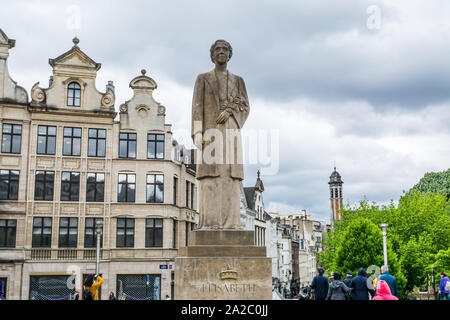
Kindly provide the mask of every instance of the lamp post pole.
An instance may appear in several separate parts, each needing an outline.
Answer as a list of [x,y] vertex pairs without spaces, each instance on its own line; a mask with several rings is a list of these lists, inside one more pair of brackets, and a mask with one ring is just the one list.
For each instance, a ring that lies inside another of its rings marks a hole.
[[100,272],[99,268],[100,258],[100,247],[102,231],[102,222],[98,221],[97,220],[96,227],[96,234],[97,238],[96,245],[96,274],[99,274]]
[[387,251],[386,234],[386,229],[388,226],[388,224],[380,224],[381,229],[382,227],[383,242],[383,246],[384,262],[384,266],[388,267],[387,255]]

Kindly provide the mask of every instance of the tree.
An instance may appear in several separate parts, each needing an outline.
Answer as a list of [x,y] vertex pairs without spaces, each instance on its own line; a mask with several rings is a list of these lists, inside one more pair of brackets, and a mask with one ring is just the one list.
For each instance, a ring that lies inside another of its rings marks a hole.
[[435,260],[432,266],[437,273],[444,272],[448,274],[450,274],[450,248],[446,249],[448,250],[440,250],[435,256]]
[[[384,264],[382,232],[378,226],[366,218],[358,218],[351,221],[343,232],[336,247],[335,254],[335,258],[332,264],[333,270],[343,273],[350,271],[355,275],[360,267],[367,269],[371,266],[376,266],[379,268]],[[406,283],[406,279],[402,272],[402,268],[397,255],[393,250],[390,242],[387,247],[388,258],[388,262],[390,273],[396,277],[398,283],[400,295],[403,296],[404,290]]]
[[410,189],[409,193],[419,192],[424,193],[430,192],[431,193],[440,193],[446,196],[449,201],[450,199],[450,169],[440,172],[436,172],[426,173],[422,179],[414,186]]
[[336,260],[335,262],[337,270],[343,273],[350,271],[353,273],[357,273],[358,269],[362,267],[367,268],[372,265],[382,266],[383,262],[382,234],[380,229],[368,219],[362,218],[353,221],[350,223],[343,234],[342,240],[339,245],[336,251]]
[[[405,194],[401,197],[397,207],[391,200],[390,204],[381,206],[367,201],[361,201],[358,206],[351,207],[347,205],[342,212],[342,219],[334,224],[333,230],[329,233],[329,237],[325,243],[327,250],[319,255],[319,263],[327,270],[342,270],[356,272],[354,269],[344,270],[353,266],[343,262],[342,254],[346,251],[341,251],[340,247],[347,236],[346,232],[349,226],[362,219],[368,219],[379,230],[378,226],[382,223],[389,224],[387,236],[388,242],[388,262],[391,274],[397,269],[402,270],[396,277],[399,283],[404,273],[405,289],[409,291],[423,283],[433,263],[439,263],[441,269],[446,270],[450,269],[445,267],[446,260],[445,255],[448,251],[450,240],[450,203],[443,194],[431,193],[410,192]],[[364,232],[359,234],[359,241],[366,241]],[[395,255],[397,259],[391,259],[390,255]],[[399,263],[398,268],[391,263]],[[360,266],[368,267],[361,262]],[[437,257],[439,252],[439,261]]]

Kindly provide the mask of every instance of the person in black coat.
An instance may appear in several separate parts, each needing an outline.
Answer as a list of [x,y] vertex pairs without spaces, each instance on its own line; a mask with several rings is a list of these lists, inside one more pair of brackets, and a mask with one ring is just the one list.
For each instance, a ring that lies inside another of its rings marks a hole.
[[360,268],[358,271],[358,275],[352,279],[351,286],[353,290],[353,300],[369,300],[369,294],[374,297],[374,290],[369,288],[367,282],[367,274],[364,268]]
[[[345,285],[349,288],[351,288],[351,284],[353,277],[351,272],[347,272],[346,275],[346,276],[343,281]],[[352,300],[352,294],[351,292],[347,298],[347,300]]]
[[326,299],[329,287],[328,279],[324,274],[324,269],[320,267],[321,268],[318,268],[316,272],[317,274],[313,279],[311,286],[312,289],[314,289],[314,294],[315,300],[324,300]]

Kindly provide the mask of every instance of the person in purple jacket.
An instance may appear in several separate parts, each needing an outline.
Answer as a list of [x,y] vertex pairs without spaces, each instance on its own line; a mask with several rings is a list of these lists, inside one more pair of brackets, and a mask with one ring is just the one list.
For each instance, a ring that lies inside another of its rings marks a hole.
[[446,290],[446,285],[449,280],[449,279],[446,273],[442,272],[440,274],[441,278],[439,287],[440,299],[441,300],[450,300],[450,291],[448,290]]

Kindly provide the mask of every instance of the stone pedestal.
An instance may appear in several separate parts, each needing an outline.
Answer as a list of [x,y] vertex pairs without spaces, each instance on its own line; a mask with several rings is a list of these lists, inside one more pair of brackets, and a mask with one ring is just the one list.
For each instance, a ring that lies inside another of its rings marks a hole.
[[179,254],[175,261],[175,300],[270,300],[272,296],[272,263],[270,258],[266,257],[266,248],[254,246],[254,231],[229,230],[196,230],[189,233],[189,241],[188,246],[179,249]]

